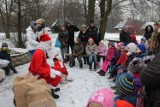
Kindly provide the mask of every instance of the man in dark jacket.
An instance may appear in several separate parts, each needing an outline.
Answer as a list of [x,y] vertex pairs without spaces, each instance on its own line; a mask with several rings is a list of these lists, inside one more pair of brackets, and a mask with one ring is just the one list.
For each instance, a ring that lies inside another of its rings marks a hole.
[[153,60],[149,63],[148,64],[146,68],[147,69],[142,70],[140,74],[140,78],[147,91],[147,98],[148,96],[147,106],[145,107],[160,107],[160,52],[158,52]]
[[120,34],[120,42],[123,42],[125,46],[130,43],[131,43],[131,37],[129,31],[128,32],[127,28],[123,28],[123,29]]
[[74,39],[74,33],[75,31],[79,31],[79,28],[78,28],[70,23],[68,22],[66,22],[66,27],[68,31],[69,35],[68,46],[68,54],[69,52],[69,46],[71,49],[72,53],[73,53]]
[[91,36],[98,47],[100,40],[101,42],[101,36],[99,32],[99,30],[95,25],[93,21],[91,21],[90,24],[89,28],[87,30],[89,34],[89,36],[90,38]]
[[5,74],[8,75],[9,75],[10,71],[10,68],[14,73],[18,73],[11,63],[10,52],[10,50],[8,48],[8,44],[6,43],[2,43],[2,48],[0,50],[0,59],[6,60],[10,62],[7,67],[5,67],[1,68],[5,70]]
[[82,43],[80,38],[77,38],[75,42],[75,44],[73,50],[73,54],[70,58],[70,65],[69,63],[70,67],[76,66],[75,65],[75,58],[77,57],[79,63],[79,67],[82,68],[83,66],[82,60],[82,56],[84,52],[84,47],[83,43]]

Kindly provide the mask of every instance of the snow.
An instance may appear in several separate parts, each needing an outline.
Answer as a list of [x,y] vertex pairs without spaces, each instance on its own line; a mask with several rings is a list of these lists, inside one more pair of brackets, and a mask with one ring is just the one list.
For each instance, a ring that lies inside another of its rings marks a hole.
[[[67,84],[60,85],[61,91],[57,93],[58,95],[59,93],[60,97],[57,101],[56,99],[57,107],[85,107],[89,98],[90,95],[96,90],[103,88],[109,88],[109,87],[114,84],[112,82],[107,80],[108,74],[104,77],[100,77],[97,73],[93,71],[89,71],[89,67],[86,65],[81,69],[80,70],[77,62],[76,65],[76,66],[72,68],[69,67],[68,64],[66,64],[70,77],[72,77],[74,81]],[[13,102],[14,95],[12,91],[13,83],[14,78],[19,75],[23,75],[27,74],[29,65],[29,63],[23,65],[16,67],[16,68],[19,73],[18,74],[14,74],[11,72],[12,74],[6,77],[4,81],[1,83],[0,84],[0,102],[1,106],[0,107],[14,107]],[[105,40],[112,39],[118,39],[119,34],[112,34],[106,33],[106,35]],[[52,54],[53,56],[58,53],[60,54],[60,52],[59,48],[55,48],[55,46]],[[51,37],[52,37],[53,45],[54,46],[55,41],[57,37],[57,34],[52,34]],[[0,40],[0,44],[9,40],[2,39],[4,40]],[[51,59],[47,61],[50,63],[48,64],[52,65],[53,64]],[[21,49],[21,51],[27,51]],[[77,31],[76,35],[76,37],[78,33]],[[137,38],[140,39],[140,37]],[[0,37],[1,39],[1,35]]]

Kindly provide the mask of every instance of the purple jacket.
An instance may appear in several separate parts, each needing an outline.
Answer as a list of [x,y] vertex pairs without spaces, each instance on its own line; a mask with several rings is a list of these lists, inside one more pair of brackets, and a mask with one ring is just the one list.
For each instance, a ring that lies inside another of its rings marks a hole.
[[111,61],[113,57],[114,58],[115,57],[116,49],[115,47],[112,47],[108,49],[108,52],[106,58],[107,61]]

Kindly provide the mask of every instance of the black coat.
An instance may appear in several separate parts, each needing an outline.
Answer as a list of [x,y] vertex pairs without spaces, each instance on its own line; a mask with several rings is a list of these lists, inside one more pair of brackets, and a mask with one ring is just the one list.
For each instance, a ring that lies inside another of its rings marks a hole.
[[74,32],[76,31],[80,31],[78,30],[80,29],[75,26],[74,25],[70,25],[70,27],[67,27],[67,28],[69,35],[68,45],[73,46],[74,46]]
[[126,31],[125,33],[123,29],[122,32],[120,34],[120,42],[122,42],[126,45],[130,43],[131,43],[131,37],[128,31],[126,34]]
[[81,30],[78,36],[79,39],[80,37],[81,41],[82,43],[83,41],[84,46],[88,41],[88,39],[89,35],[87,31],[86,31],[84,34]]
[[89,27],[87,30],[89,34],[89,37],[92,37],[95,43],[98,45],[101,40],[101,36],[99,32],[99,29],[95,26],[93,27]]
[[146,88],[151,89],[160,88],[160,52],[158,52],[153,60],[149,63],[148,64],[146,68],[146,70],[145,68],[142,72],[141,70],[140,77],[140,78],[142,82],[146,87]]
[[0,59],[11,61],[10,52],[10,50],[9,49],[5,51],[1,49],[0,50]]
[[[144,38],[145,36],[146,40],[150,39],[154,30],[152,26],[150,25],[147,25],[145,29]],[[149,31],[148,32],[147,27],[149,26],[151,27],[151,30]]]

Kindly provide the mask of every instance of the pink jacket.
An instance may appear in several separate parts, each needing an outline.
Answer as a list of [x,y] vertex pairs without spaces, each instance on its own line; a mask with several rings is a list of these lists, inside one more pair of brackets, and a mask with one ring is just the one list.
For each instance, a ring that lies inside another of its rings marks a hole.
[[116,49],[115,47],[112,47],[108,49],[108,53],[106,57],[106,60],[109,61],[110,61],[115,57]]
[[98,45],[98,51],[97,55],[102,56],[106,56],[108,51],[107,46],[103,45]]
[[113,107],[114,103],[114,95],[111,89],[100,89],[102,90],[97,90],[97,91],[93,93],[89,99],[88,103],[86,107],[89,107],[89,104],[93,102],[96,103],[100,104],[102,107]]

